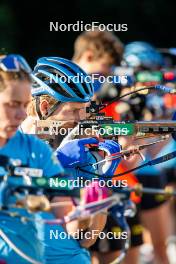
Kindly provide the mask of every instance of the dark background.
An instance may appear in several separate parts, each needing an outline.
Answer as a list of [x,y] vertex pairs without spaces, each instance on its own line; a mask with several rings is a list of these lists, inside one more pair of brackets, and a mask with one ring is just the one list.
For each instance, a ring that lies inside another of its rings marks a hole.
[[128,32],[115,32],[124,43],[136,40],[143,40],[148,41],[158,47],[176,47],[176,12],[175,1],[167,0],[85,0],[59,1],[40,1],[34,0],[28,1],[0,0],[0,46],[1,52],[8,52],[19,53],[25,56],[33,67],[37,58],[41,56],[61,56],[71,58],[73,53],[73,42],[80,32],[49,32],[49,21],[53,22],[57,21],[61,24],[75,23],[79,20],[83,20],[84,24],[96,21],[105,24],[113,23],[118,24],[128,24]]

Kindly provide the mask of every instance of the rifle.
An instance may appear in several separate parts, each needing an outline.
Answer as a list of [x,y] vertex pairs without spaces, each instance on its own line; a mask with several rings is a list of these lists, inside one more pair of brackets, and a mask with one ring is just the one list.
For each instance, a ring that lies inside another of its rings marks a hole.
[[[156,137],[157,135],[161,135],[174,134],[175,137],[176,129],[176,121],[172,120],[162,121],[164,120],[158,121],[129,121],[123,122],[116,121],[111,117],[106,117],[102,115],[99,115],[92,118],[82,121],[78,123],[79,129],[75,135],[87,135],[83,133],[87,129],[91,129],[91,134],[88,135],[96,136],[100,136],[103,138],[118,138],[118,136],[132,136],[136,139],[146,138],[151,137]],[[65,123],[65,121],[40,120],[39,120],[35,120],[35,133],[38,135],[47,136],[50,138],[54,138],[59,135],[60,135],[63,130],[63,126]]]

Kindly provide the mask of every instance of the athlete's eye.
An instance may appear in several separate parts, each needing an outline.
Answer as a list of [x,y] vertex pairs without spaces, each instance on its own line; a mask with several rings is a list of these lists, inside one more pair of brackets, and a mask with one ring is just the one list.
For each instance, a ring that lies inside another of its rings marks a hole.
[[29,104],[29,102],[28,102],[24,104],[24,108],[27,108]]
[[20,105],[20,103],[18,102],[10,102],[7,104],[9,107],[16,108],[14,107],[19,107]]

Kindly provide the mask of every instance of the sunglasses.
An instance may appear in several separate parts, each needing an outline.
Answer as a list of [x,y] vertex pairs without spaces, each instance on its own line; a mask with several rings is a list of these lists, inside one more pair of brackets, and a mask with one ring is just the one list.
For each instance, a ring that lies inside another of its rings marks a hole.
[[14,54],[10,54],[12,55],[7,55],[1,58],[0,56],[0,69],[1,69],[6,72],[19,72],[21,70],[25,71],[27,73],[31,73],[32,71],[32,70],[25,59],[22,56]]

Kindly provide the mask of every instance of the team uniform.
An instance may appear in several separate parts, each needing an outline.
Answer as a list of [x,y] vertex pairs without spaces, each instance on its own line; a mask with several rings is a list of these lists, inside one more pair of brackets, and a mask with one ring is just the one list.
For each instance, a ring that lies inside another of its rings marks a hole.
[[[38,227],[39,237],[44,247],[44,255],[45,263],[50,264],[55,264],[59,263],[62,264],[68,263],[72,264],[81,263],[89,264],[90,262],[90,257],[89,253],[86,249],[81,247],[79,241],[78,241],[70,236],[68,236],[68,234],[64,228],[60,225],[49,224],[45,224],[44,228],[42,231],[40,226]],[[55,219],[54,215],[47,213],[41,213],[36,217],[39,219]]]
[[[146,166],[146,167],[141,169],[136,172],[136,176],[140,183],[145,187],[149,188],[164,189],[164,188],[166,185],[166,176],[163,170],[160,170],[159,167],[155,166],[151,170],[150,166]],[[167,201],[166,200],[164,197],[164,196],[156,194],[143,194],[142,197],[140,207],[141,210],[150,210],[158,207]],[[149,160],[151,159],[149,155],[148,156],[147,154],[146,159]]]
[[[52,150],[44,143],[35,137],[29,135],[23,134],[18,130],[15,135],[10,139],[8,141],[4,146],[0,148],[0,155],[4,155],[12,159],[16,159],[21,160],[21,166],[42,169],[43,171],[43,175],[47,177],[51,177],[63,172],[64,171],[57,160],[53,158]],[[27,255],[39,262],[44,263],[43,254],[43,248],[38,238],[37,233],[34,216],[25,210],[23,209],[11,209],[12,211],[19,212],[21,216],[26,216],[34,218],[34,222],[22,222],[19,218],[15,217],[11,217],[4,214],[0,212],[0,228],[13,243],[23,252]],[[0,237],[0,259],[6,261],[6,263],[14,263],[23,264],[29,263],[13,251],[5,241]],[[18,180],[20,185],[20,177],[16,181]]]

